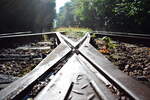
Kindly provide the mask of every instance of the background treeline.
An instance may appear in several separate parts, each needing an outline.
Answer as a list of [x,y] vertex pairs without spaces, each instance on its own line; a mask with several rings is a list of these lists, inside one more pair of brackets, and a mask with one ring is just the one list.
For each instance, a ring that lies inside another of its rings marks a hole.
[[77,27],[86,27],[91,28],[94,30],[101,30],[114,31],[133,32],[147,33],[150,32],[150,0],[72,0],[59,10],[61,11],[57,14],[57,27],[70,27],[68,26]]
[[0,33],[13,32],[28,31],[37,32],[48,31],[51,27],[52,29],[53,19],[54,19],[56,14],[55,9],[55,0],[0,0]]

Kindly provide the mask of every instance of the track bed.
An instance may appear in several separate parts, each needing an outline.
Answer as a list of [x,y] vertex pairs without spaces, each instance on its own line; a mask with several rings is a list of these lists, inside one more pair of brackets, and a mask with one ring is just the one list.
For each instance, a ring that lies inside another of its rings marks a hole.
[[93,47],[90,43],[91,38],[88,33],[82,38],[78,42],[74,42],[58,32],[56,32],[57,38],[60,42],[60,44],[30,72],[21,78],[17,80],[4,89],[0,91],[0,99],[9,100],[7,99],[16,100],[26,100],[30,99],[39,100],[49,100],[47,99],[56,100],[149,100],[150,96],[149,89],[148,87],[135,80],[121,71],[105,57]]

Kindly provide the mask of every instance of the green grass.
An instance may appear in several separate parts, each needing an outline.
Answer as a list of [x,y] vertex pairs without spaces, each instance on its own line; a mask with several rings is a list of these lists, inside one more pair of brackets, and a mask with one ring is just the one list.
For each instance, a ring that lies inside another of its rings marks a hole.
[[42,35],[43,41],[45,42],[50,41],[48,35]]
[[104,41],[105,41],[107,48],[108,49],[113,49],[117,47],[118,46],[114,43],[113,43],[111,38],[106,36],[105,36],[101,39]]
[[65,32],[65,34],[71,36],[76,37],[80,37],[85,36],[83,35],[87,32],[91,32],[92,30],[88,28],[72,27],[68,27],[70,28],[65,27],[59,28],[58,28],[53,31],[61,32]]

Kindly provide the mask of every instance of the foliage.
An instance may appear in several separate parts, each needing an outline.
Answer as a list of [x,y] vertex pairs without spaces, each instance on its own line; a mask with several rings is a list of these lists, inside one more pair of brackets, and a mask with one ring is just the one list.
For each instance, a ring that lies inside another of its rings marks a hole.
[[150,32],[149,27],[150,29],[150,18],[149,20],[150,14],[150,0],[70,0],[72,1],[68,3],[63,7],[61,8],[60,12],[57,17],[57,26],[60,27],[66,27],[70,26],[79,27],[88,27],[93,29],[94,30],[101,30],[116,31],[135,32]]
[[68,27],[70,28],[66,27],[63,27],[55,29],[55,31],[59,31],[70,32],[91,32],[92,30],[88,28],[84,28],[74,27]]
[[64,7],[60,8],[60,12],[62,13],[57,14],[57,20],[56,18],[57,22],[58,23],[56,23],[58,28],[59,27],[61,26],[62,27],[68,27],[72,25],[74,25],[74,20],[73,7],[71,2],[67,2],[69,3],[66,3]]
[[91,38],[96,38],[96,35],[95,34],[91,34]]
[[109,37],[106,36],[101,39],[104,41],[105,41],[107,49],[112,49],[116,48],[117,45],[114,43],[112,41],[110,37]]
[[85,36],[83,35],[87,32],[91,32],[92,30],[88,28],[84,28],[74,27],[68,27],[70,28],[64,27],[59,28],[55,29],[55,31],[64,32],[68,35],[75,35],[76,37],[80,37]]
[[110,51],[107,49],[101,49],[98,51],[104,54],[108,54]]

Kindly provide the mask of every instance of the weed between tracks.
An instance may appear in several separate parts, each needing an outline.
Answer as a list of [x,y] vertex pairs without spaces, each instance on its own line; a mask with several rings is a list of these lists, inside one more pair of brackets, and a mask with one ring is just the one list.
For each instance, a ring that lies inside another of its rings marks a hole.
[[[92,42],[93,46],[100,52],[105,55],[105,57],[109,59],[114,65],[118,66],[119,69],[128,75],[136,79],[137,80],[142,82],[146,84],[150,87],[150,49],[148,47],[140,46],[133,44],[126,43],[120,42],[116,42],[111,41],[108,39],[102,40],[104,39],[93,39],[94,42]],[[113,43],[113,45],[108,45],[109,43]],[[116,46],[112,48],[111,46],[115,46],[114,45]]]
[[88,28],[84,28],[74,27],[65,28],[67,27],[61,27],[63,28],[58,28],[53,31],[65,32],[64,33],[65,35],[70,38],[74,40],[75,41],[79,39],[84,36],[86,32],[91,32],[92,30]]

